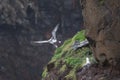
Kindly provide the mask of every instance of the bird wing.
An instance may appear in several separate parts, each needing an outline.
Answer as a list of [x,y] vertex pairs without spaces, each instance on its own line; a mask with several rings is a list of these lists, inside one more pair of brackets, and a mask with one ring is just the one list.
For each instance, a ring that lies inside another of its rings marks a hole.
[[58,30],[59,24],[57,24],[53,30],[52,33],[52,37],[56,39],[56,31]]
[[32,43],[49,43],[49,41],[47,40],[43,40],[45,41],[32,41]]

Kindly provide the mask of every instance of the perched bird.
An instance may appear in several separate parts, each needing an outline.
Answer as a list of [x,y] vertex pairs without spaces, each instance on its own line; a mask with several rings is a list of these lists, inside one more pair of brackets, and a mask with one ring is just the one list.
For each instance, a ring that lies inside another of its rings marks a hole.
[[89,57],[86,57],[86,61],[84,65],[83,66],[83,70],[82,68],[83,73],[87,68],[89,68],[91,63]]
[[72,45],[73,50],[74,49],[75,50],[84,46],[88,45],[89,43],[87,39],[81,42],[77,41]]
[[85,65],[91,64],[90,63],[90,61],[88,57],[86,57],[86,61]]
[[[56,43],[57,43],[57,40],[56,33],[58,29],[59,25],[60,24],[57,24],[54,29],[53,29],[51,38],[47,40],[41,41],[32,41],[32,43],[41,43],[39,44],[45,43],[49,43],[53,45],[57,48],[58,47]],[[58,41],[60,43],[62,41]]]

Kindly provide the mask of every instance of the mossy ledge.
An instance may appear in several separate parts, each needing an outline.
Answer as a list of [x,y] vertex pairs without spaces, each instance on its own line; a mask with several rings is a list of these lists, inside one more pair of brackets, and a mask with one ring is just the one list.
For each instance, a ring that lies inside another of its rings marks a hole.
[[[86,39],[85,36],[85,30],[81,30],[83,31],[78,32],[73,38],[66,40],[62,46],[56,49],[55,53],[51,60],[48,64],[44,69],[44,71],[42,75],[43,79],[44,80],[52,80],[50,79],[55,80],[77,80],[76,73],[76,72],[82,68],[86,61],[86,56],[88,52],[91,52],[90,48],[88,46],[80,48],[81,49],[74,50],[71,48],[72,44],[76,41],[82,41]],[[94,60],[92,55],[89,55],[90,61],[93,62]]]

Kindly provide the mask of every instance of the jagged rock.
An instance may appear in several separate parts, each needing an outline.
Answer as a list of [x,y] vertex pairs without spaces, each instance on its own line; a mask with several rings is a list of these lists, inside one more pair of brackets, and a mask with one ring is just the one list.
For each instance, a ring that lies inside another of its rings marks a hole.
[[91,43],[91,47],[93,52],[96,59],[97,60],[100,62],[105,63],[103,62],[107,61],[112,64],[115,65],[119,63],[120,57],[120,53],[119,55],[120,51],[119,49],[120,47],[120,26],[119,28],[120,24],[120,4],[119,0],[81,0],[81,2],[83,10],[84,23],[86,28],[86,35],[88,39]]
[[[120,28],[119,29],[120,23],[120,5],[119,0],[80,0],[82,9],[83,9],[84,24],[86,28],[86,36],[90,44],[93,54],[97,61],[97,63],[94,62],[94,63],[88,66],[81,67],[79,61],[84,61],[83,57],[84,51],[85,53],[91,50],[83,50],[86,48],[82,49],[82,50],[78,48],[75,52],[75,50],[71,51],[72,49],[70,48],[74,42],[72,41],[76,41],[79,37],[80,39],[80,34],[76,36],[71,40],[66,41],[61,47],[56,50],[55,54],[51,60],[45,68],[44,72],[43,73],[43,80],[66,80],[118,80],[120,79],[119,74],[120,76],[120,69],[119,67],[120,65],[115,66],[116,64],[120,64],[119,62],[120,60],[120,53],[119,55],[120,49],[119,51],[120,42],[119,44],[120,38],[119,34]],[[79,57],[78,60],[74,60],[78,58],[76,57]],[[78,66],[76,69],[75,66]],[[72,60],[71,58],[72,56]],[[72,66],[73,64],[73,68]]]
[[81,46],[75,50],[72,47],[73,44],[76,40],[80,42],[80,41],[82,42],[78,44],[80,45],[81,44],[83,45],[83,42],[87,41],[86,40],[84,32],[85,33],[84,29],[83,31],[78,32],[74,37],[70,39],[65,41],[63,45],[61,47],[57,48],[54,55],[48,64],[44,69],[44,71],[42,75],[43,79],[44,80],[78,80],[77,76],[76,78],[77,74],[77,71],[81,70],[84,65],[84,69],[88,68],[94,61],[93,56],[90,54],[87,53],[91,53],[91,52],[88,46],[83,46],[81,48]]

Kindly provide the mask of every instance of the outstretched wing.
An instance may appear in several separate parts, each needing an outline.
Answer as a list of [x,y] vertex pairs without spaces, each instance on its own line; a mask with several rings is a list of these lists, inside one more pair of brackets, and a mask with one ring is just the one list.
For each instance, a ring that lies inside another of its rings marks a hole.
[[32,43],[49,43],[49,41],[47,40],[43,41],[32,41]]
[[56,38],[56,33],[58,29],[59,25],[58,23],[53,30],[52,32],[52,36],[55,40]]

